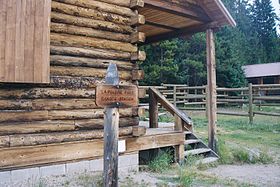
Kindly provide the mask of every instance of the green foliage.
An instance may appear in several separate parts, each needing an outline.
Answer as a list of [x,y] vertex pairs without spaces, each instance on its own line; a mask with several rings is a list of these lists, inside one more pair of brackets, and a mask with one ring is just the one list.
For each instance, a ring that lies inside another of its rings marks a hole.
[[155,159],[151,161],[148,165],[149,170],[152,170],[150,171],[155,172],[162,173],[162,172],[167,170],[170,169],[172,161],[172,155],[168,152],[161,152]]
[[[242,69],[242,65],[261,63],[268,63],[280,61],[280,39],[276,31],[276,20],[278,19],[271,4],[271,0],[255,0],[252,5],[248,3],[248,0],[222,0],[237,22],[237,28],[225,27],[219,30],[216,35],[217,78],[217,82],[218,86],[227,87],[240,87],[246,84],[244,73]],[[147,54],[147,60],[140,65],[145,70],[145,79],[140,83],[143,85],[159,85],[163,83],[169,83],[186,84],[192,86],[207,84],[206,61],[206,41],[204,33],[199,33],[187,40],[181,38],[172,40],[164,41],[143,47]]]

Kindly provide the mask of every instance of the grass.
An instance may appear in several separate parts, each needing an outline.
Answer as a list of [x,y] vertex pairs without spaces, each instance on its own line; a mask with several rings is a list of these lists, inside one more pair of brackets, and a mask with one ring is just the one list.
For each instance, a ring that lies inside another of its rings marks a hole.
[[[219,164],[265,164],[276,163],[280,164],[280,117],[259,116],[255,116],[253,125],[248,124],[248,118],[244,117],[225,116],[219,115],[218,118],[217,130],[218,144],[218,153],[220,156]],[[168,186],[168,182],[173,182],[181,186],[210,186],[214,185],[223,186],[252,186],[251,184],[241,183],[235,180],[221,179],[210,175],[206,175],[201,171],[210,166],[193,165],[198,158],[188,158],[188,162],[181,166],[173,167],[168,166],[169,169],[160,172],[177,173],[176,177],[164,177],[165,183],[161,186]],[[208,133],[207,124],[207,120],[204,112],[197,112],[190,114],[194,122],[194,130],[199,136],[202,139],[207,143],[207,137]],[[154,164],[159,165],[155,168],[161,168],[165,165],[157,160]],[[163,161],[166,159],[160,158],[159,160]],[[169,120],[163,121],[168,123]],[[269,112],[269,109],[264,110]]]
[[161,152],[156,158],[151,161],[148,165],[149,170],[153,172],[161,173],[169,169],[170,169],[172,161],[172,154],[171,156],[170,152]]

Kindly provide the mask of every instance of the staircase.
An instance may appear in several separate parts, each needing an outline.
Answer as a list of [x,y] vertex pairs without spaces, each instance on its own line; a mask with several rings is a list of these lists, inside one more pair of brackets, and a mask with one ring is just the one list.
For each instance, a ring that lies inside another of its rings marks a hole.
[[193,156],[201,156],[202,159],[199,160],[195,163],[198,164],[208,164],[217,161],[219,158],[219,156],[212,150],[200,139],[192,132],[190,131],[185,131],[185,144],[184,142],[185,147],[185,151],[184,153],[185,159],[188,159],[188,157]]
[[158,125],[158,118],[157,103],[159,103],[169,112],[175,117],[175,125],[174,129],[180,131],[184,131],[185,135],[185,141],[184,145],[185,149],[184,154],[185,159],[188,159],[188,157],[193,156],[197,156],[202,158],[203,159],[197,161],[197,164],[202,163],[202,164],[206,164],[214,162],[218,160],[219,156],[212,150],[200,139],[192,132],[193,127],[193,123],[190,117],[184,112],[180,110],[169,101],[157,90],[153,88],[149,88],[150,102],[149,106],[150,118],[150,127],[157,127]]

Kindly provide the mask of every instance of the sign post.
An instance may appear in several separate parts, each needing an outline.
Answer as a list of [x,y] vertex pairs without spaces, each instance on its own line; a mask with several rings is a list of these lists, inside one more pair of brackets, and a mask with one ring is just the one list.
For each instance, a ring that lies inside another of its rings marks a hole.
[[133,107],[138,106],[138,91],[137,86],[119,86],[119,78],[116,64],[110,64],[108,68],[105,80],[105,85],[98,85],[96,89],[96,102],[97,106],[105,108],[104,115],[104,160],[103,183],[103,187],[118,187],[118,147],[119,125],[119,107]]

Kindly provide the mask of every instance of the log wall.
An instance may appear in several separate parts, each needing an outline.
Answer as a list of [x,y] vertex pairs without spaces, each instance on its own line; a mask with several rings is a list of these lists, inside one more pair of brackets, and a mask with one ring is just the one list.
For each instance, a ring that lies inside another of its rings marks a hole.
[[[50,84],[0,84],[0,152],[12,149],[16,155],[18,150],[27,149],[30,155],[44,156],[46,161],[39,164],[46,164],[50,160],[55,163],[61,161],[60,155],[65,155],[58,150],[47,153],[38,146],[58,146],[64,143],[74,143],[78,141],[90,141],[103,138],[103,109],[97,107],[95,103],[95,89],[96,85],[103,82],[109,63],[117,63],[121,84],[138,84],[137,80],[143,77],[142,71],[138,69],[137,60],[144,60],[145,56],[142,52],[138,51],[137,43],[144,40],[144,34],[137,32],[137,26],[144,23],[144,19],[136,10],[138,3],[134,0],[130,3],[116,4],[110,1],[92,0],[52,0],[52,5],[50,31]],[[132,126],[138,125],[138,107],[129,109],[120,109],[120,136],[130,136],[132,132]],[[2,161],[6,159],[0,155],[0,170],[9,168],[24,167],[26,163],[14,160],[7,166]],[[80,147],[70,147],[78,151]]]

